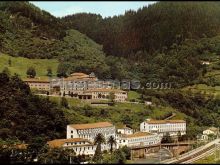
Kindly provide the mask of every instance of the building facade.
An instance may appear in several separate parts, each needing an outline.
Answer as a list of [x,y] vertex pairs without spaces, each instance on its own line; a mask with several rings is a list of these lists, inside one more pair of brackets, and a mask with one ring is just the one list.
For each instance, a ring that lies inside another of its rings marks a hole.
[[27,78],[29,79],[24,79],[23,81],[28,84],[30,88],[40,90],[46,91],[50,91],[50,83],[49,79],[47,80],[42,80],[38,78],[39,79],[35,78]]
[[147,132],[136,132],[133,134],[125,135],[125,134],[118,137],[117,142],[118,147],[126,146],[130,147],[145,146],[155,145],[160,144],[161,140],[161,137],[157,134],[155,134]]
[[118,127],[117,129],[117,133],[120,134],[124,134],[129,135],[134,133],[133,129],[128,127],[125,125],[121,126],[123,127]]
[[72,138],[68,139],[57,139],[47,142],[48,146],[51,148],[65,148],[72,149],[76,154],[77,155],[83,155],[93,156],[95,154],[96,146],[90,141],[86,139],[80,138]]
[[129,97],[128,96],[127,92],[122,90],[116,89],[91,89],[93,90],[88,90],[84,91],[84,93],[83,94],[87,96],[91,96],[90,98],[94,100],[101,100],[99,99],[105,100],[109,100],[110,98],[111,92],[114,96],[114,101],[118,102],[122,102],[127,101],[125,100]]
[[203,131],[203,135],[211,135],[212,134],[213,135],[217,135],[219,133],[219,129],[215,127],[211,127]]
[[[116,137],[116,131],[115,127],[112,123],[106,122],[98,122],[98,123],[80,124],[75,124],[67,125],[67,139],[72,138],[82,138],[90,140],[92,142],[94,142],[95,137],[100,133],[103,135],[107,142],[110,136]],[[109,145],[105,144],[102,145],[102,150],[107,150],[109,149]]]
[[153,120],[147,119],[147,120],[141,123],[140,126],[140,131],[144,132],[157,133],[162,135],[166,135],[164,134],[168,133],[172,136],[176,136],[180,131],[181,135],[187,134],[186,133],[186,121],[182,120]]

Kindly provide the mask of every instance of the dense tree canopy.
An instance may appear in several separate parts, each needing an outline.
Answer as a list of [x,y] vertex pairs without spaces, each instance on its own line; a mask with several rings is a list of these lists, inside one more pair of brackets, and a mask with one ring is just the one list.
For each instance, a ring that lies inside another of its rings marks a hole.
[[45,139],[46,140],[57,138],[61,138],[65,137],[65,128],[67,123],[62,110],[58,109],[54,103],[49,102],[46,98],[44,99],[37,96],[32,95],[30,91],[29,86],[20,80],[16,75],[12,77],[8,77],[7,74],[0,73],[0,94],[1,92],[0,101],[0,136],[3,140],[8,139],[18,139],[27,143],[31,142],[32,138],[37,136]]
[[[139,79],[143,83],[150,81],[167,81],[176,83],[176,87],[180,87],[191,84],[201,78],[205,72],[205,68],[199,65],[200,60],[206,58],[213,53],[219,54],[220,50],[219,42],[220,8],[219,2],[158,2],[147,7],[140,8],[138,11],[128,11],[123,15],[105,18],[102,18],[100,15],[83,13],[71,15],[61,18],[57,18],[46,12],[27,2],[18,2],[14,3],[6,2],[0,2],[0,51],[15,56],[21,56],[31,58],[58,58],[60,63],[57,74],[60,77],[67,76],[72,72],[83,72],[88,73],[95,72],[98,77],[103,78],[123,79],[126,78]],[[211,84],[216,82],[207,80]]]

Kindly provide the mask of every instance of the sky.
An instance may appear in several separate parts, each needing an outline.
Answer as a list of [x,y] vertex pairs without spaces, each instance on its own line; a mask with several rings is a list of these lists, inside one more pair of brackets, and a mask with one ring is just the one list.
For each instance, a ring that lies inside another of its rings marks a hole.
[[72,14],[85,12],[88,13],[94,13],[99,14],[104,17],[106,17],[123,14],[128,10],[133,9],[131,10],[136,10],[144,6],[149,6],[147,5],[157,2],[155,1],[105,1],[101,1],[103,2],[97,1],[70,1],[61,1],[63,2],[55,1],[28,1],[31,3],[35,5],[40,8],[49,12],[53,15],[57,17],[60,17]]

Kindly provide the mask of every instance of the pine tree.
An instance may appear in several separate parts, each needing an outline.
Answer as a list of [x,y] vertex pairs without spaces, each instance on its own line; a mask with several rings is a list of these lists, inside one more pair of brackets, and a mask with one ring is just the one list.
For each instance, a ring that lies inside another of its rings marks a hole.
[[67,108],[68,108],[68,102],[66,98],[64,97],[62,97],[61,100],[61,106]]
[[27,75],[27,77],[34,78],[36,76],[36,72],[34,67],[29,67],[26,73]]

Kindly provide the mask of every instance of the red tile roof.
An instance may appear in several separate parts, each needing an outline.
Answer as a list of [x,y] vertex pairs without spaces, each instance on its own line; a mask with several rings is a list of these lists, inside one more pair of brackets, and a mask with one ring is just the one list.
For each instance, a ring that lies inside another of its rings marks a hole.
[[46,143],[50,146],[49,147],[53,148],[57,148],[62,147],[65,143],[70,142],[68,143],[81,142],[87,142],[91,145],[93,143],[89,141],[89,140],[81,138],[71,138],[69,139],[57,139],[50,141],[49,141]]
[[80,124],[74,124],[68,125],[71,127],[77,129],[83,129],[98,128],[107,127],[111,127],[114,125],[112,123],[106,122],[99,122],[97,123]]
[[149,124],[161,124],[174,123],[184,123],[187,121],[181,120],[146,120],[145,122]]

